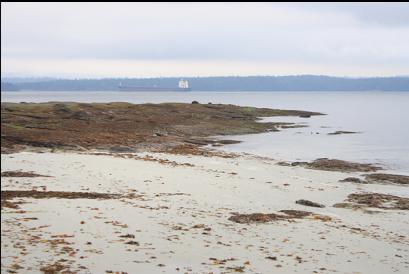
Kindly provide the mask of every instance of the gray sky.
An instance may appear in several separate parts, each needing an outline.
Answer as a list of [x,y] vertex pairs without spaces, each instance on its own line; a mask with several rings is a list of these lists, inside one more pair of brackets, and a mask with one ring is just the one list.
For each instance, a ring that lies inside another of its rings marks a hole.
[[333,4],[309,3],[129,3],[1,3],[1,54],[2,76],[108,77],[202,76],[215,75],[265,75],[318,74],[344,76],[376,76],[409,75],[409,3],[339,3]]

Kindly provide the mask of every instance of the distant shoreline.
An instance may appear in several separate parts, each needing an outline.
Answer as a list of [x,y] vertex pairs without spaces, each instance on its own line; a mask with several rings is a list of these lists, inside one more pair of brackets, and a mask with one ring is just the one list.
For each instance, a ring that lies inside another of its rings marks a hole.
[[[298,93],[309,93],[320,92],[325,93],[332,92],[336,93],[337,92],[343,92],[347,93],[362,92],[372,93],[381,92],[408,92],[409,90],[365,90],[290,90],[286,91],[280,90],[229,90],[217,91],[195,90],[188,90],[189,93],[193,92],[196,93],[204,92],[217,93],[254,93],[258,92],[263,93],[270,93],[268,92],[279,93],[291,92]],[[1,92],[13,93],[24,92],[55,92],[59,93],[68,92],[80,93],[91,92],[107,92],[130,93],[173,93],[171,92],[180,93],[186,93],[186,91],[148,91],[150,90],[142,91],[131,91],[109,90],[12,90],[14,91],[8,90],[1,90]]]
[[[189,86],[192,91],[398,91],[409,91],[409,76],[395,77],[379,77],[353,78],[309,75],[302,75],[300,76],[258,76],[236,77],[231,76],[227,77],[183,77],[189,82]],[[180,77],[170,77],[166,78],[115,78],[93,79],[49,79],[35,78],[31,79],[19,78],[2,78],[1,85],[1,91],[16,91],[20,90],[29,91],[93,91],[97,90],[102,91],[112,91],[119,90],[118,86],[121,82],[124,86],[141,86],[162,88],[165,87],[177,87]]]

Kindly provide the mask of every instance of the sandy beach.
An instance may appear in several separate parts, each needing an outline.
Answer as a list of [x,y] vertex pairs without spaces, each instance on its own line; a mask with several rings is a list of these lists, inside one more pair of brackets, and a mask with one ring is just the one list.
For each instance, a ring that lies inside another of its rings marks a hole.
[[288,274],[409,274],[409,38],[409,3],[226,3],[72,2],[15,3],[2,1],[1,6],[1,247],[1,274],[157,274],[279,273]]
[[[228,158],[215,156],[181,155],[158,153],[121,154],[84,152],[78,153],[41,151],[1,154],[2,171],[24,171],[50,177],[1,177],[2,203],[1,225],[2,233],[2,272],[19,273],[199,273],[297,273],[406,273],[409,267],[409,216],[405,210],[364,207],[346,208],[333,207],[334,204],[345,202],[351,193],[384,193],[409,198],[409,191],[406,185],[364,184],[338,181],[362,173],[314,170],[299,166],[283,166],[271,159],[247,155]],[[12,198],[18,208],[3,208],[3,192],[8,190],[28,190],[119,194],[117,198],[104,199],[72,198]],[[281,218],[266,222],[262,221],[239,223],[230,218],[236,214],[271,213],[287,216],[279,210],[294,210],[312,212],[304,218]],[[323,208],[304,206],[295,202],[301,198],[321,204]]]

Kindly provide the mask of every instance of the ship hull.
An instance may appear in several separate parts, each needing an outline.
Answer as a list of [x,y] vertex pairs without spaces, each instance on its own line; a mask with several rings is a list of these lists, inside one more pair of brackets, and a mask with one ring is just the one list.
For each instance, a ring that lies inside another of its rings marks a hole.
[[121,91],[138,91],[145,92],[156,91],[160,92],[173,91],[190,91],[190,88],[175,88],[157,87],[127,87],[123,86],[118,88]]

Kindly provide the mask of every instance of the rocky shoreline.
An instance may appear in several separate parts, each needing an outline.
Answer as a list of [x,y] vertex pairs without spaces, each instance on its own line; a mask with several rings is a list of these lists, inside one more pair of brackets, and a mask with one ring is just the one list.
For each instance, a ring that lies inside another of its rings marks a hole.
[[103,149],[116,152],[155,151],[167,151],[188,145],[198,148],[205,145],[219,146],[230,142],[228,140],[213,140],[210,136],[223,135],[235,135],[276,131],[281,128],[298,126],[291,123],[258,123],[259,117],[286,116],[302,116],[321,115],[323,113],[294,110],[285,110],[236,106],[219,104],[196,104],[174,103],[149,104],[110,103],[51,103],[1,103],[1,143],[2,153],[19,151],[27,147],[37,147],[74,150]]

